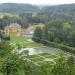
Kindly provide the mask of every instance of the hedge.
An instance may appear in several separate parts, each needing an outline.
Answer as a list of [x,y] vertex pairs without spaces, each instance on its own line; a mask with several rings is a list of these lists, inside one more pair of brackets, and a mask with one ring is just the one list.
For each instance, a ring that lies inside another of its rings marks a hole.
[[66,45],[60,44],[53,42],[48,41],[46,40],[47,41],[42,41],[43,44],[48,46],[58,48],[71,53],[75,54],[75,48],[73,47],[68,46]]

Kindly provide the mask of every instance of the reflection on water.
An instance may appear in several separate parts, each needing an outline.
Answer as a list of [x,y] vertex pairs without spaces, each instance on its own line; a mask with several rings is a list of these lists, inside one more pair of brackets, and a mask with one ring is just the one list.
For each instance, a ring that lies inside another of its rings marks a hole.
[[21,48],[19,52],[20,53],[24,51],[24,50],[28,50],[29,51],[29,55],[33,55],[41,53],[48,53],[53,54],[57,54],[61,52],[62,51],[56,48],[50,47],[41,47],[39,48]]

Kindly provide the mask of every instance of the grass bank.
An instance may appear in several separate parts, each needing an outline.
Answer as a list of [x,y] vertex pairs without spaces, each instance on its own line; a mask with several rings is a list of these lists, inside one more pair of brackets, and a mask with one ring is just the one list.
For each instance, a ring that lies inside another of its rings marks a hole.
[[28,41],[32,38],[29,38],[21,36],[10,36],[10,41],[13,43],[15,43],[19,45],[19,46],[26,47],[33,47],[31,48],[40,47],[44,45],[31,41]]

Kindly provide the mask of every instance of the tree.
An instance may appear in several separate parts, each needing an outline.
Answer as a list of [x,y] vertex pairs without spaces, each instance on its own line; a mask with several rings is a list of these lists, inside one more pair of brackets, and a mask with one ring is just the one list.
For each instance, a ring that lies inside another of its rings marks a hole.
[[41,42],[42,36],[42,31],[41,27],[37,27],[34,32],[33,36],[33,40],[37,42]]
[[24,70],[24,60],[22,58],[18,58],[20,57],[15,54],[13,54],[8,58],[7,59],[3,64],[2,67],[2,71],[4,75],[25,75]]
[[44,40],[48,40],[49,39],[48,30],[48,26],[46,24],[43,29],[43,38]]

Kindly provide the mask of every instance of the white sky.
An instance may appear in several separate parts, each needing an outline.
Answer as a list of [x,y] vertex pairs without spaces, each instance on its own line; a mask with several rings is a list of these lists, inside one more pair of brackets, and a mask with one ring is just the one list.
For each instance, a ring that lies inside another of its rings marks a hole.
[[47,5],[52,4],[50,5],[55,4],[66,4],[75,3],[75,0],[0,0],[0,3],[26,3],[35,4],[40,5],[38,4],[46,5],[49,4]]

